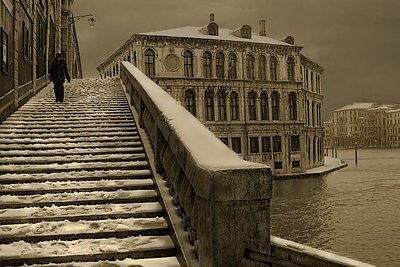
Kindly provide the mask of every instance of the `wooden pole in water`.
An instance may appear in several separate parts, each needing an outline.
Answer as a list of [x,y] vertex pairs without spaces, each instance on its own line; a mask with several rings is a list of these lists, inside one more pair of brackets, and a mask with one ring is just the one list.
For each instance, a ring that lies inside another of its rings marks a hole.
[[355,165],[358,165],[358,151],[357,150],[358,144],[359,143],[355,142]]

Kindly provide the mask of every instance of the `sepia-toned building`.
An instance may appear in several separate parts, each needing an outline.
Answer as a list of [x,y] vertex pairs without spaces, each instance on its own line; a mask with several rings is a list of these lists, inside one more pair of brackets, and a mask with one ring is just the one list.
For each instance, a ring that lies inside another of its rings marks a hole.
[[310,168],[323,165],[322,80],[323,68],[300,53],[303,47],[295,45],[293,37],[289,36],[280,41],[267,36],[264,20],[260,21],[258,33],[253,32],[251,26],[244,25],[234,30],[220,28],[211,13],[209,23],[203,27],[186,27],[146,33],[134,34],[120,48],[97,67],[101,78],[119,76],[119,65],[121,61],[129,61],[154,80],[203,123],[228,146],[247,160],[269,164],[273,169],[275,174],[294,173],[304,172]]
[[399,126],[399,105],[388,105],[372,103],[353,103],[337,109],[331,113],[331,122],[325,122],[326,125],[331,123],[331,129],[325,128],[325,146],[329,147],[346,148],[354,147],[356,144],[360,147],[399,147],[399,137],[398,132]]
[[1,61],[0,68],[0,121],[4,120],[11,113],[26,102],[32,96],[49,83],[49,64],[57,52],[61,52],[65,55],[72,77],[82,77],[81,65],[78,44],[72,19],[72,8],[73,0],[0,0],[0,41],[1,45],[0,54]]

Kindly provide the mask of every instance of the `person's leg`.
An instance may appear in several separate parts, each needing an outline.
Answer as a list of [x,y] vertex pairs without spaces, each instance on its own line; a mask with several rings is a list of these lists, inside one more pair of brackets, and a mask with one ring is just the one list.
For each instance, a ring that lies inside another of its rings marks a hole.
[[63,101],[61,99],[61,94],[60,96],[61,91],[60,86],[61,88],[60,83],[55,83],[54,86],[55,94],[56,98],[56,102],[59,102]]
[[57,83],[54,83],[54,88],[55,98],[56,102],[60,101],[58,99],[58,87]]
[[61,83],[60,86],[60,93],[59,98],[60,102],[63,102],[64,100],[64,83]]

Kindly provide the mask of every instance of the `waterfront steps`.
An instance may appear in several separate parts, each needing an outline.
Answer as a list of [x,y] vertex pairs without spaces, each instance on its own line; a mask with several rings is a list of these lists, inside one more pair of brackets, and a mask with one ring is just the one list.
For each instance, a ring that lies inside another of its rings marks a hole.
[[56,103],[52,88],[47,87],[29,101],[0,125],[0,266],[21,266],[25,264],[35,266],[159,266],[175,267],[180,266],[176,257],[175,246],[170,236],[170,231],[162,209],[144,149],[124,93],[118,80],[83,79],[74,81],[66,86],[64,103]]

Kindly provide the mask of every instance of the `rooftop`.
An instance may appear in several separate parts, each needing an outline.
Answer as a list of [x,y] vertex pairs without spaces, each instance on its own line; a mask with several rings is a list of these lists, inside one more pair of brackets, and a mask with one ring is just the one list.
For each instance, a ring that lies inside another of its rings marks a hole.
[[230,41],[241,42],[267,44],[288,46],[297,47],[291,44],[266,36],[260,36],[258,33],[252,32],[252,36],[251,39],[238,37],[232,34],[235,31],[230,29],[224,28],[219,28],[219,35],[206,35],[199,31],[203,28],[202,27],[192,26],[187,26],[183,27],[151,32],[141,33],[137,35],[157,36],[174,37],[203,39],[218,40]]
[[358,109],[369,109],[378,104],[375,103],[353,103],[342,107],[335,110],[334,111],[334,112],[339,111],[353,110]]

